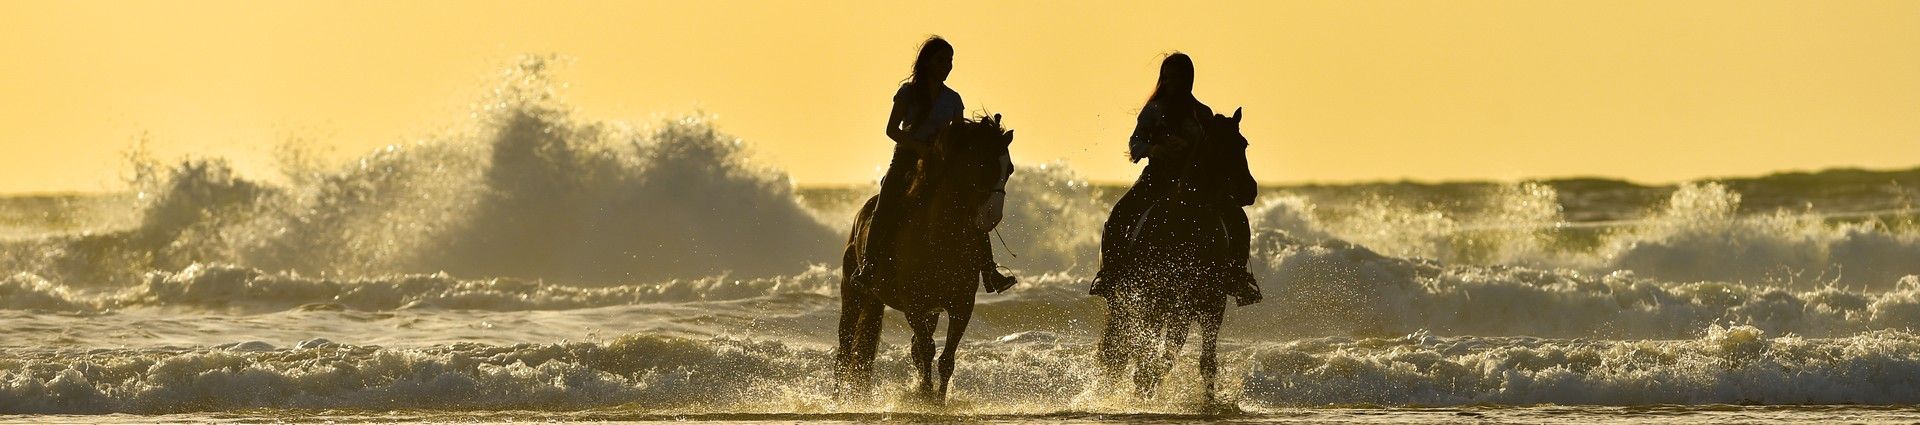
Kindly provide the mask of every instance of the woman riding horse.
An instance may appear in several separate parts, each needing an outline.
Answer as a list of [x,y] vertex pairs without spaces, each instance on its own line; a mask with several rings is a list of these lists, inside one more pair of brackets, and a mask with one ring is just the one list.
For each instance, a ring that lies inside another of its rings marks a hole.
[[1160,84],[1142,115],[1139,128],[1130,144],[1133,159],[1152,158],[1139,180],[1115,208],[1108,221],[1103,243],[1103,267],[1092,291],[1107,301],[1107,322],[1096,353],[1109,384],[1118,382],[1131,370],[1136,396],[1151,397],[1183,348],[1191,325],[1199,325],[1200,351],[1198,366],[1207,405],[1211,407],[1218,368],[1217,343],[1229,295],[1243,305],[1259,301],[1260,294],[1246,268],[1249,228],[1241,207],[1252,203],[1257,188],[1245,161],[1246,140],[1239,132],[1240,110],[1231,117],[1217,116],[1191,96],[1192,64],[1184,54],[1173,54],[1163,64]]
[[[841,397],[868,394],[885,307],[902,311],[913,331],[911,354],[919,372],[918,395],[926,402],[937,404],[944,400],[954,367],[955,354],[970,319],[978,288],[984,284],[989,292],[1005,291],[1015,281],[997,272],[987,234],[1000,220],[1006,180],[1013,171],[1006,152],[1013,133],[1003,129],[999,115],[975,120],[960,119],[961,104],[958,95],[941,84],[951,67],[951,46],[936,36],[923,45],[913,79],[899,90],[887,133],[899,143],[880,194],[868,200],[856,217],[843,258],[841,301],[835,371]],[[943,311],[949,317],[945,344],[935,377],[933,334]]]
[[[908,81],[902,85],[893,97],[894,102],[887,122],[886,135],[896,143],[888,169],[882,180],[869,237],[879,240],[892,240],[901,220],[901,199],[919,158],[930,149],[936,135],[953,123],[962,119],[964,104],[959,94],[944,84],[952,69],[954,50],[951,44],[937,36],[932,36],[921,46]],[[867,286],[867,290],[896,283],[895,258],[891,244],[868,244],[851,284]],[[990,252],[979,263],[980,274],[989,293],[1003,291],[1016,283],[1014,278],[1000,274]],[[1006,182],[1003,178],[996,185],[980,220],[997,224],[1003,208]],[[1012,169],[1009,158],[1002,156],[1000,165],[1009,175]],[[981,232],[981,241],[986,243],[986,232]]]
[[[1129,141],[1129,160],[1136,162],[1144,158],[1152,158],[1135,183],[1115,205],[1104,229],[1101,245],[1102,266],[1089,293],[1110,298],[1113,284],[1123,270],[1133,266],[1135,258],[1129,255],[1129,238],[1142,215],[1153,202],[1181,194],[1183,190],[1190,193],[1224,184],[1211,177],[1225,174],[1202,173],[1186,176],[1206,161],[1188,161],[1189,151],[1209,141],[1205,129],[1205,119],[1213,117],[1212,110],[1193,96],[1194,66],[1189,56],[1174,52],[1163,61],[1157,86],[1138,116],[1136,128]],[[1223,291],[1237,299],[1243,305],[1258,301],[1261,297],[1257,282],[1247,270],[1250,239],[1249,221],[1241,207],[1252,203],[1251,193],[1240,199],[1223,199],[1212,205],[1227,223],[1230,246],[1228,256],[1220,259],[1224,279],[1219,283]],[[1233,185],[1251,188],[1249,177],[1247,182]],[[1239,168],[1246,169],[1243,154]]]
[[[843,396],[866,394],[871,387],[871,375],[886,306],[902,311],[913,332],[911,353],[920,375],[918,394],[924,401],[936,404],[943,400],[952,377],[956,350],[970,320],[980,282],[979,257],[990,256],[990,247],[982,237],[989,224],[980,220],[997,183],[1007,176],[1000,161],[1013,134],[1002,129],[998,115],[978,120],[962,120],[941,132],[916,164],[916,171],[902,194],[900,231],[891,239],[875,238],[872,233],[878,198],[870,199],[857,215],[843,259],[843,279],[835,372]],[[852,268],[864,262],[860,255],[883,243],[899,256],[895,266],[902,284],[879,287],[860,285]],[[948,316],[945,348],[939,359],[937,377],[934,373],[933,333],[942,312]]]

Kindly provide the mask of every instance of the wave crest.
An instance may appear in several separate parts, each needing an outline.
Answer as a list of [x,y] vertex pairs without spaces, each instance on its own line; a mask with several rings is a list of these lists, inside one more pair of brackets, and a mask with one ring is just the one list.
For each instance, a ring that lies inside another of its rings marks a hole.
[[33,241],[10,246],[2,264],[70,283],[131,284],[146,270],[178,270],[195,263],[224,262],[271,270],[350,276],[444,272],[464,276],[543,278],[598,285],[727,274],[760,277],[791,273],[837,258],[839,234],[803,208],[784,174],[749,164],[741,141],[718,132],[710,121],[698,118],[669,120],[650,130],[616,122],[588,122],[575,119],[552,92],[544,61],[533,60],[517,66],[479,115],[473,130],[381,149],[345,166],[303,177],[287,187],[240,178],[220,161],[189,160],[167,168],[150,162],[138,165],[142,219],[130,230]]

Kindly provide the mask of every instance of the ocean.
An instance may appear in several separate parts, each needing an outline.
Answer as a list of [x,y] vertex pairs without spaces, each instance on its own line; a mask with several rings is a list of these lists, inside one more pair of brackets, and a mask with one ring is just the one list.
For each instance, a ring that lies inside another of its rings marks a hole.
[[1829,170],[1651,185],[1601,178],[1439,183],[1401,182],[1268,186],[1252,208],[1255,271],[1267,301],[1227,311],[1220,396],[1238,411],[1200,409],[1192,358],[1184,359],[1155,398],[1138,399],[1102,383],[1092,355],[1105,307],[1085,292],[1098,262],[1098,230],[1122,185],[1088,183],[1064,163],[1019,163],[995,249],[1023,282],[1006,294],[981,294],[946,407],[903,402],[911,377],[901,316],[890,313],[875,375],[882,387],[872,399],[835,400],[830,359],[838,310],[839,256],[854,209],[876,187],[796,187],[780,170],[750,161],[747,146],[699,115],[653,122],[599,122],[577,118],[561,100],[508,89],[467,128],[365,154],[349,162],[286,161],[280,176],[242,176],[217,157],[165,162],[134,155],[127,193],[0,196],[0,423],[260,422],[868,422],[1186,423],[1191,422],[1888,422],[1920,422],[1920,198],[1920,170]]

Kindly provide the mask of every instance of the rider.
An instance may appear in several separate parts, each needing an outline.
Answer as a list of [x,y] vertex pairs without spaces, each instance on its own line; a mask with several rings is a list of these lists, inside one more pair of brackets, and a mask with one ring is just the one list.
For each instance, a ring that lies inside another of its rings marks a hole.
[[[1173,53],[1163,61],[1157,86],[1140,113],[1135,130],[1129,141],[1129,160],[1136,162],[1143,158],[1163,158],[1150,162],[1136,182],[1116,204],[1104,229],[1101,246],[1102,266],[1090,291],[1094,295],[1109,296],[1116,277],[1134,260],[1125,249],[1131,229],[1154,201],[1172,196],[1181,184],[1177,181],[1188,175],[1187,170],[1173,170],[1153,166],[1184,154],[1189,148],[1207,142],[1201,120],[1212,118],[1212,110],[1193,96],[1194,67],[1190,57],[1182,53]],[[1239,250],[1228,256],[1221,290],[1244,304],[1260,299],[1259,289],[1251,273],[1247,271],[1250,237],[1247,217],[1238,205],[1220,205],[1221,216],[1228,228],[1230,246]]]
[[[954,50],[951,44],[939,36],[932,36],[922,45],[913,66],[912,74],[894,95],[892,108],[887,122],[886,135],[896,143],[888,169],[882,180],[864,246],[863,261],[851,282],[878,287],[889,285],[895,277],[893,245],[894,234],[903,220],[902,201],[915,169],[919,153],[930,149],[935,137],[949,125],[962,119],[964,104],[959,94],[944,84],[952,69]],[[979,267],[986,287],[1003,289],[1014,284],[1015,278],[1000,274],[989,252]],[[984,210],[998,213],[1004,204],[1004,176],[997,184]],[[1010,159],[1003,156],[1000,161],[1004,170],[1011,170]]]

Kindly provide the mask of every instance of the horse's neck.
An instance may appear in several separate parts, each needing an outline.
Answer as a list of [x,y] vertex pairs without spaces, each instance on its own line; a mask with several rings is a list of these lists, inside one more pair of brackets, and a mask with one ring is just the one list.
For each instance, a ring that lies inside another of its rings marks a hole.
[[1186,179],[1191,163],[1191,156],[1186,154],[1151,158],[1148,164],[1142,171],[1145,182],[1158,188],[1170,189],[1176,186]]
[[910,199],[913,209],[907,216],[912,225],[936,227],[948,226],[957,221],[956,217],[962,216],[963,211],[956,211],[963,208],[964,195],[952,185],[935,184]]

